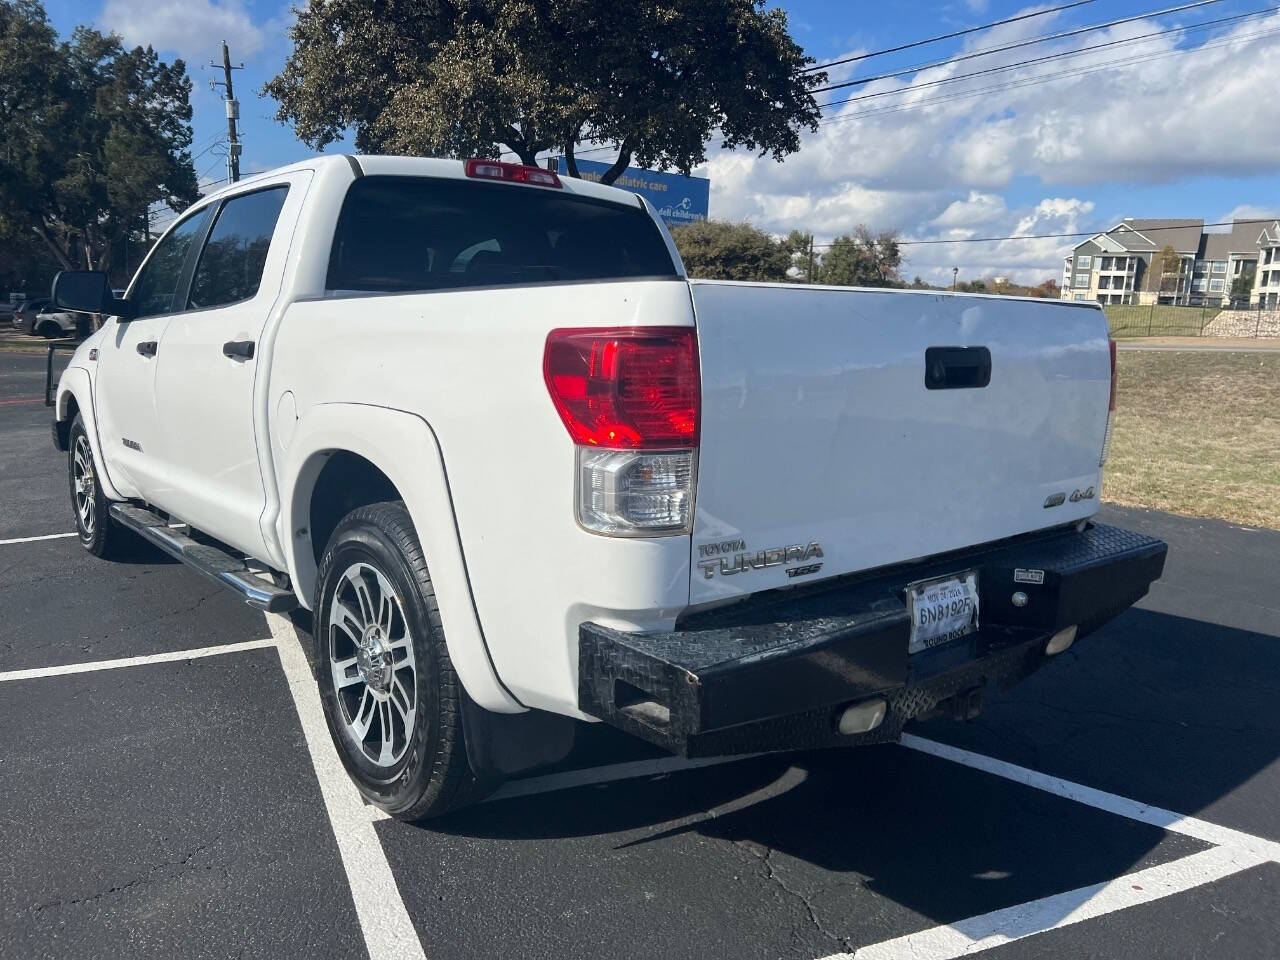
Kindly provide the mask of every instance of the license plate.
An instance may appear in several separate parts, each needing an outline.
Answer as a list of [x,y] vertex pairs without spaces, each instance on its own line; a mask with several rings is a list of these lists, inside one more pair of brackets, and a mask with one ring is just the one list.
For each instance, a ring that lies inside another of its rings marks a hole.
[[971,570],[945,577],[909,584],[907,588],[907,606],[911,621],[908,652],[913,654],[975,632],[978,628],[979,600],[977,570]]

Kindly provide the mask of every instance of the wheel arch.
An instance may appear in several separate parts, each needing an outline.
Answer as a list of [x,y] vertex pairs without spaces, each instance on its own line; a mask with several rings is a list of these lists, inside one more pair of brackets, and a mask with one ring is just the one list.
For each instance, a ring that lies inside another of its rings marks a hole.
[[436,595],[450,658],[460,681],[477,704],[494,712],[511,713],[525,709],[500,680],[488,650],[471,590],[442,454],[430,425],[416,414],[373,405],[334,403],[316,405],[299,418],[279,462],[282,495],[278,533],[298,602],[308,609],[313,607],[319,558],[336,523],[354,507],[395,498],[405,504],[426,557]]
[[61,375],[54,407],[55,415],[55,434],[62,437],[69,436],[70,427],[77,414],[82,417],[95,461],[98,466],[97,479],[108,499],[120,501],[127,498],[112,484],[110,471],[107,467],[99,440],[96,418],[92,401],[91,385],[89,373],[81,367],[68,367]]

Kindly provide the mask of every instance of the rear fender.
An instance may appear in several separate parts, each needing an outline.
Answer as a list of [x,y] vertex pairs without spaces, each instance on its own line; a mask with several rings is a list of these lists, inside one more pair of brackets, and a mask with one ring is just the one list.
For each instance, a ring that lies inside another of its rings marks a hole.
[[309,527],[311,498],[321,470],[332,453],[343,451],[358,455],[376,466],[396,487],[410,515],[428,563],[450,658],[466,691],[479,706],[498,713],[518,713],[524,707],[509,694],[493,668],[471,592],[440,447],[428,422],[412,413],[371,405],[339,403],[314,405],[298,419],[285,447],[278,436],[275,449],[279,466],[282,509],[277,533],[284,548],[288,571],[300,604],[311,609],[318,571]]

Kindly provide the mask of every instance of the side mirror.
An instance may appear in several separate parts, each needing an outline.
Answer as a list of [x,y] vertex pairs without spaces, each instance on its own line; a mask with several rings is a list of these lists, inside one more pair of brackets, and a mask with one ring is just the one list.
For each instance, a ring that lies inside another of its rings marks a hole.
[[80,313],[95,313],[116,316],[124,320],[132,319],[133,313],[131,304],[126,300],[116,298],[112,292],[107,274],[100,271],[61,271],[53,278],[52,299],[58,307]]

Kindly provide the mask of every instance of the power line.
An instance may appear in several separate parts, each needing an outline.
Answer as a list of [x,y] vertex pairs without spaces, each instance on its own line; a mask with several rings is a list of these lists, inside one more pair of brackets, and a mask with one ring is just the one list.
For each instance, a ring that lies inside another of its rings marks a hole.
[[[852,79],[843,86],[861,85],[884,79],[890,79],[998,53],[1056,40],[1064,39],[1137,21],[1166,15],[1210,4],[1223,2],[1223,0],[1199,0],[1195,2],[1101,23],[997,46],[980,49],[946,59],[912,65],[892,72]],[[1221,21],[1208,21],[1214,23]]]
[[[893,90],[864,95],[850,100],[868,99],[900,92],[945,84],[1017,68],[1075,56],[1096,50],[1142,41],[1189,30],[1258,15],[1254,12],[1183,27],[1173,27],[1138,36],[1103,42],[1070,50],[967,73],[930,81],[925,81]],[[855,80],[818,88],[815,93],[827,92],[858,85],[865,81]],[[1214,3],[1222,0],[1199,0],[1200,3]],[[829,103],[822,106],[831,106],[835,103]],[[848,100],[839,102],[852,102]]]
[[[1047,239],[1061,239],[1091,237],[1111,232],[1106,230],[1092,230],[1081,232],[997,237],[937,239],[901,240],[896,241],[899,246],[912,245],[936,245],[958,243],[973,243]],[[1170,230],[1184,230],[1197,227],[1195,223],[1162,227],[1148,227],[1141,230],[1131,227],[1134,232],[1145,234]],[[1225,221],[1199,224],[1201,230],[1207,227],[1233,226],[1235,221]],[[817,247],[832,247],[832,243],[813,244]]]
[[1077,0],[1075,2],[1035,11],[950,33],[867,53],[856,55],[807,68],[803,72],[814,72],[851,62],[859,61],[968,35],[1003,25],[1062,11],[1085,5],[1095,0]]
[[219,133],[201,151],[192,157],[193,162],[199,159],[210,151],[221,145],[225,140],[225,134]]
[[1129,66],[1134,66],[1178,56],[1192,55],[1213,49],[1277,35],[1280,31],[1270,30],[1209,41],[1198,46],[1136,56],[1127,56],[1084,67],[1077,67],[1055,73],[1008,81],[984,87],[950,93],[934,97],[842,114],[821,121],[820,126],[891,114],[918,107],[957,102],[988,94],[1066,79],[1081,77]]

